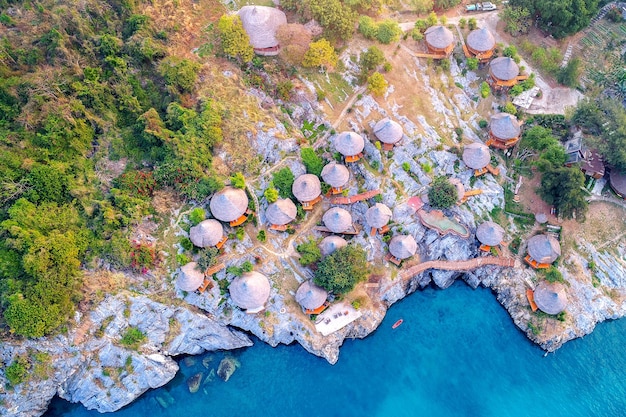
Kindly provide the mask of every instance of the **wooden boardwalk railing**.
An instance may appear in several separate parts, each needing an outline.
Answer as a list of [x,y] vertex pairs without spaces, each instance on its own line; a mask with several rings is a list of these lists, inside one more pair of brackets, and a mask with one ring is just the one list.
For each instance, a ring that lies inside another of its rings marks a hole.
[[482,266],[491,265],[506,267],[513,267],[515,264],[515,260],[511,258],[490,257],[479,257],[468,260],[458,261],[443,261],[441,260],[429,261],[421,263],[401,271],[399,275],[404,280],[409,279],[429,269],[433,269],[459,271],[468,271],[473,270]]
[[371,198],[381,193],[381,190],[373,190],[367,192],[355,195],[348,197],[335,197],[330,199],[331,204],[350,204]]

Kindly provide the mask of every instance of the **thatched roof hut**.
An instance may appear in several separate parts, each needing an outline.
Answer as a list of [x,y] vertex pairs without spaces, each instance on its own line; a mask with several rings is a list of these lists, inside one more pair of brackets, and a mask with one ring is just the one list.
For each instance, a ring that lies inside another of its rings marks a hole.
[[538,223],[543,224],[547,222],[548,220],[548,218],[546,214],[544,213],[536,213],[535,215],[535,219]]
[[352,217],[350,213],[346,210],[342,208],[337,207],[333,207],[324,214],[322,219],[324,224],[331,232],[336,233],[342,233],[348,230],[352,225]]
[[192,227],[189,232],[190,239],[194,245],[201,248],[205,248],[215,246],[220,242],[223,236],[223,229],[222,225],[219,221],[212,219],[207,219]]
[[348,181],[350,176],[350,172],[346,166],[339,164],[334,161],[324,166],[321,172],[322,179],[328,184],[332,187],[337,188],[343,187]]
[[323,305],[327,298],[328,292],[324,289],[316,285],[310,280],[308,280],[301,284],[298,289],[295,297],[297,302],[305,309],[310,310],[314,310],[318,308]]
[[478,226],[476,232],[476,236],[479,241],[483,244],[490,246],[495,246],[500,245],[503,239],[504,235],[504,229],[499,225],[491,221],[487,221]]
[[248,198],[244,190],[232,187],[225,187],[213,196],[210,202],[210,210],[214,217],[221,221],[230,222],[239,219],[246,211],[248,207]]
[[521,132],[520,124],[518,120],[515,116],[508,113],[499,113],[492,116],[490,122],[490,132],[492,136],[499,140],[506,141],[518,138]]
[[519,67],[512,58],[508,57],[498,57],[490,62],[490,74],[496,79],[502,81],[510,81],[516,78],[519,74]]
[[378,229],[384,227],[388,223],[392,216],[392,212],[389,207],[381,203],[376,203],[375,205],[369,208],[366,212],[365,217],[368,224],[372,227]]
[[276,37],[277,28],[287,23],[286,14],[280,10],[272,7],[260,6],[244,6],[238,12],[239,18],[241,19],[243,27],[250,39],[250,43],[257,54],[262,55],[277,55],[279,51],[279,43]]
[[389,243],[389,252],[396,258],[401,260],[408,258],[416,254],[417,248],[417,244],[415,240],[412,235],[398,235],[393,237]]
[[626,172],[622,173],[616,168],[612,168],[611,171],[609,180],[611,188],[619,195],[623,198],[626,198]]
[[297,214],[297,209],[295,205],[291,199],[278,199],[277,201],[269,205],[265,213],[267,219],[271,224],[276,225],[285,225],[289,223],[295,219]]
[[240,277],[233,280],[229,287],[229,291],[231,298],[236,305],[241,308],[247,310],[248,313],[255,313],[262,310],[270,294],[270,283],[267,276],[255,271],[245,273]]
[[318,245],[322,256],[328,256],[339,248],[347,246],[348,242],[341,237],[335,235],[331,235],[324,238]]
[[527,250],[531,258],[541,264],[552,264],[561,254],[561,250],[559,242],[552,235],[540,234],[532,237],[528,240],[528,245]]
[[204,280],[204,276],[203,272],[199,269],[196,262],[189,262],[180,268],[176,281],[176,285],[179,289],[183,291],[190,292],[197,290],[202,284]]
[[376,123],[374,127],[373,131],[376,136],[382,143],[389,144],[394,144],[398,142],[402,139],[403,135],[403,130],[399,123],[398,123],[386,117]]
[[432,51],[443,51],[447,52],[452,49],[454,40],[453,34],[450,30],[445,27],[441,25],[436,25],[428,28],[425,32],[425,39],[428,49]]
[[321,184],[318,177],[312,174],[303,174],[297,178],[294,182],[292,186],[292,192],[297,199],[301,202],[306,202],[315,200],[321,193]]
[[346,131],[340,133],[335,137],[334,142],[335,147],[338,152],[345,156],[354,156],[359,154],[363,151],[365,143],[363,137],[355,132],[350,132]]
[[467,41],[466,41],[468,49],[475,54],[483,54],[490,51],[494,49],[496,44],[495,39],[492,33],[486,28],[482,28],[471,31],[467,37]]
[[486,167],[490,163],[491,159],[489,148],[485,145],[478,142],[474,142],[470,144],[465,146],[462,157],[463,161],[468,167],[476,170],[480,170]]
[[534,300],[540,310],[548,314],[554,315],[558,314],[564,310],[568,302],[568,301],[564,285],[560,283],[550,283],[546,281],[542,281],[534,290]]

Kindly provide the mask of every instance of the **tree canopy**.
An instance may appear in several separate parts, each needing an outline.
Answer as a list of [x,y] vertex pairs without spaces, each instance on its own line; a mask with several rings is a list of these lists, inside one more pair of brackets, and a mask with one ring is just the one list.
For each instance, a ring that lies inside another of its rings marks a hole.
[[[528,18],[524,9],[527,10],[529,15],[537,19],[541,28],[551,34],[556,38],[561,38],[579,31],[589,25],[590,19],[598,12],[599,0],[511,0],[507,7],[516,10],[517,16],[520,20],[524,20]],[[509,22],[507,19],[507,26],[511,29],[518,29],[520,28],[509,27]],[[504,13],[513,13],[510,10]]]
[[444,176],[439,176],[434,179],[428,192],[428,196],[430,205],[436,208],[448,208],[454,205],[459,198],[457,188]]
[[343,294],[351,291],[357,283],[365,280],[368,273],[367,257],[365,251],[359,246],[351,244],[342,247],[322,259],[318,264],[314,276],[314,280],[315,284],[324,288],[330,292],[337,294]]

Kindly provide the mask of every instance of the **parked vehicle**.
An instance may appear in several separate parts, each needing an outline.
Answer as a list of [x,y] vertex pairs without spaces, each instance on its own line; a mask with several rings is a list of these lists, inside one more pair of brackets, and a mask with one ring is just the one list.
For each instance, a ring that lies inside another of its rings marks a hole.
[[483,2],[481,3],[470,4],[466,6],[466,12],[485,11],[489,11],[496,10],[497,6],[490,2]]

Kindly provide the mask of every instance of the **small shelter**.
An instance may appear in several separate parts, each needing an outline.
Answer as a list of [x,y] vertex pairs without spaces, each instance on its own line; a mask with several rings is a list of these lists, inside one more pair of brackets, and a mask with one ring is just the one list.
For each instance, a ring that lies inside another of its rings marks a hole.
[[204,274],[200,270],[196,262],[189,262],[180,268],[178,276],[176,280],[176,285],[180,290],[188,292],[196,291],[204,282]]
[[489,252],[492,247],[497,248],[501,243],[503,239],[504,235],[504,229],[499,225],[491,221],[487,221],[478,226],[476,233],[476,237],[481,243],[480,250]]
[[298,289],[295,296],[296,300],[302,307],[306,314],[319,314],[326,308],[328,304],[326,300],[328,296],[328,292],[324,289],[314,284],[311,279],[301,284]]
[[228,222],[232,227],[237,226],[245,222],[249,213],[248,208],[248,198],[244,190],[232,187],[226,187],[216,193],[215,193],[210,202],[210,208],[211,212],[215,218],[221,221]]
[[515,86],[519,81],[529,78],[526,76],[519,76],[520,71],[519,67],[513,59],[509,57],[498,57],[490,62],[489,74],[490,76],[489,80],[491,85],[497,89]]
[[324,214],[322,219],[324,224],[327,229],[334,233],[342,233],[347,231],[351,228],[352,224],[352,217],[350,213],[346,210],[342,208],[337,207],[333,207]]
[[382,149],[386,151],[392,150],[396,143],[397,143],[402,139],[403,135],[403,130],[399,123],[398,123],[386,117],[376,123],[374,127],[373,131],[378,140],[382,143]]
[[190,228],[189,235],[190,239],[195,246],[202,248],[214,247],[221,248],[227,239],[223,232],[223,226],[219,221],[212,219],[207,219]]
[[414,256],[417,250],[417,244],[415,240],[412,235],[398,235],[393,237],[389,243],[389,252],[390,256],[388,259],[395,264],[399,265],[403,260]]
[[324,166],[321,172],[321,176],[325,183],[329,184],[331,187],[330,193],[333,195],[342,193],[344,185],[349,181],[350,173],[346,166],[337,163],[334,161]]
[[440,55],[442,56],[439,58],[444,58],[450,55],[454,48],[454,37],[452,31],[441,25],[436,25],[428,28],[425,32],[425,40],[429,53]]
[[465,146],[462,157],[464,163],[470,168],[474,170],[474,175],[477,177],[484,174],[489,170],[494,171],[496,170],[490,165],[491,157],[489,149],[486,145],[478,142],[474,142]]
[[304,210],[312,210],[314,205],[322,200],[321,193],[321,184],[318,177],[312,174],[303,174],[295,180],[292,186],[292,192],[301,204]]
[[469,53],[477,58],[482,62],[488,61],[493,55],[496,44],[493,34],[486,28],[482,28],[471,31],[467,37],[467,41],[466,42]]
[[276,32],[281,25],[287,24],[286,14],[277,8],[262,6],[244,6],[237,12],[244,28],[249,37],[251,46],[256,54],[266,56],[271,56],[278,55],[280,48],[279,42],[276,38]]
[[508,113],[499,113],[492,116],[490,122],[490,131],[489,133],[490,137],[487,145],[502,149],[506,149],[512,147],[519,141],[521,133],[520,123],[516,117]]
[[363,156],[362,152],[365,144],[363,137],[355,132],[344,131],[337,135],[334,140],[334,145],[337,151],[343,155],[346,163],[355,162],[359,160]]
[[270,224],[270,229],[282,231],[286,230],[287,224],[295,220],[297,213],[297,208],[291,199],[279,199],[275,202],[270,204],[266,210],[265,214],[267,219]]
[[335,235],[331,235],[324,238],[318,245],[320,252],[322,256],[328,256],[339,248],[347,246],[348,242],[343,238]]
[[616,168],[612,168],[610,173],[609,182],[612,189],[617,194],[621,197],[626,199],[626,172],[621,172]]
[[229,286],[229,291],[231,298],[236,305],[242,309],[246,310],[246,313],[256,313],[262,311],[270,294],[270,282],[266,276],[256,271],[245,272],[241,277],[235,278]]
[[564,285],[558,282],[550,283],[546,281],[543,281],[538,284],[534,291],[533,297],[536,304],[539,309],[548,314],[555,315],[564,311],[568,301]]
[[381,234],[387,233],[389,230],[388,223],[392,216],[392,212],[389,207],[381,203],[376,203],[375,205],[369,208],[366,212],[365,217],[368,224],[371,228],[370,236],[375,236],[377,232]]
[[561,255],[561,250],[560,245],[556,238],[551,235],[543,234],[539,234],[529,238],[527,248],[528,253],[524,260],[535,269],[540,269],[549,268],[552,263]]

